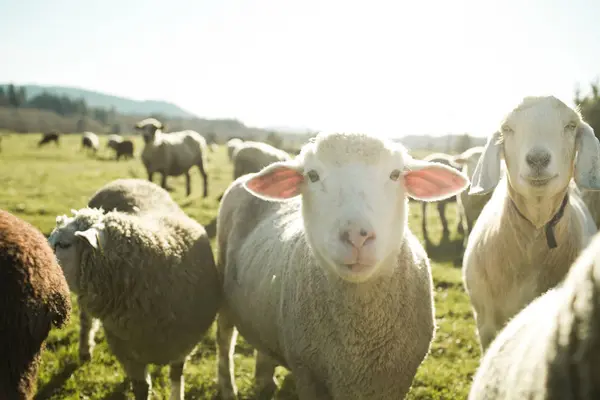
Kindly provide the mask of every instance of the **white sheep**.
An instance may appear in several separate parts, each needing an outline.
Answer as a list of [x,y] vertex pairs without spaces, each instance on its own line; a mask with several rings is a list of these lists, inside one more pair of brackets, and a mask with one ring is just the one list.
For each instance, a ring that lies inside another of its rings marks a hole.
[[234,174],[233,178],[234,180],[245,174],[257,172],[271,163],[290,160],[291,156],[286,152],[268,144],[263,142],[245,141],[237,145],[233,153]]
[[[450,198],[438,201],[435,202],[437,207],[438,212],[442,226],[442,241],[447,241],[449,238],[449,229],[445,211],[446,209],[446,205],[453,202],[456,202],[456,197],[450,197]],[[424,161],[440,163],[458,169],[461,168],[453,162],[453,157],[444,153],[433,153],[423,158]],[[422,228],[423,236],[426,241],[429,241],[429,237],[427,227],[427,212],[428,202],[422,202]],[[459,219],[457,226],[460,230],[463,227]]]
[[596,236],[570,269],[563,283],[536,299],[509,322],[492,343],[484,356],[476,374],[470,391],[469,400],[573,399],[590,400],[600,398],[600,346],[600,234]]
[[208,148],[205,138],[195,131],[187,130],[176,132],[162,133],[163,124],[154,118],[148,118],[137,123],[135,128],[142,132],[145,145],[141,155],[142,161],[147,171],[149,181],[153,181],[153,175],[156,171],[161,174],[161,187],[167,189],[167,176],[175,176],[185,175],[187,196],[191,195],[191,184],[189,171],[193,166],[197,166],[203,178],[203,197],[208,197],[208,176],[206,172]]
[[237,146],[244,142],[241,139],[237,138],[231,138],[227,143],[227,147],[228,157],[230,161],[233,161],[233,154]]
[[430,265],[424,249],[407,226],[408,196],[421,200],[436,201],[455,195],[468,185],[468,179],[458,171],[441,164],[412,159],[403,147],[387,140],[360,134],[322,134],[304,146],[296,159],[273,163],[259,172],[238,178],[226,189],[217,218],[218,265],[225,299],[218,318],[217,341],[219,352],[218,384],[224,399],[236,398],[232,359],[237,331],[258,350],[255,377],[259,393],[269,397],[276,388],[272,375],[277,364],[284,366],[293,373],[299,398],[303,400],[336,399],[381,399],[402,398],[408,390],[418,367],[426,355],[435,332]]
[[[490,342],[507,321],[534,299],[560,282],[579,253],[585,247],[596,230],[587,207],[569,184],[572,178],[582,187],[600,189],[600,146],[591,127],[581,119],[580,115],[555,97],[527,97],[504,118],[498,131],[490,136],[473,175],[469,195],[487,194],[493,190],[492,197],[484,207],[470,234],[463,260],[463,279],[472,304],[482,349],[486,349]],[[501,174],[501,157],[505,160],[507,174]]]
[[89,150],[91,150],[95,153],[98,151],[100,142],[98,137],[95,133],[91,132],[84,132],[82,136],[82,151],[85,147]]
[[[466,189],[457,196],[457,207],[459,215],[459,222],[462,226],[462,231],[464,235],[464,243],[466,248],[466,243],[474,223],[480,215],[483,208],[491,197],[491,192],[481,195],[470,195]],[[460,154],[453,157],[453,163],[458,166],[463,173],[471,179],[480,157],[483,154],[484,146],[477,146],[469,149]]]
[[[49,238],[71,290],[77,294],[81,313],[80,357],[82,361],[89,360],[95,327],[92,323],[92,318],[102,322],[108,344],[131,380],[136,399],[146,399],[151,388],[151,381],[147,369],[147,364],[170,365],[171,399],[182,399],[184,386],[182,374],[186,358],[201,339],[214,320],[221,298],[217,273],[209,240],[203,227],[180,211],[171,211],[169,201],[160,202],[169,195],[155,184],[139,180],[120,180],[115,184],[109,184],[105,196],[97,193],[92,201],[125,210],[105,212],[102,208],[85,208],[74,212],[74,217],[58,216],[56,226]],[[122,190],[130,186],[130,193]],[[150,184],[155,193],[149,193]],[[144,196],[136,202],[135,196]],[[150,199],[157,201],[152,206]]]

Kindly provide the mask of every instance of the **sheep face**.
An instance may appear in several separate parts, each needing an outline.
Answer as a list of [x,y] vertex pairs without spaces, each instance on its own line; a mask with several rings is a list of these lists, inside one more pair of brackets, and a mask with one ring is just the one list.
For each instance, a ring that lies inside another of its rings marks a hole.
[[62,269],[70,289],[75,293],[79,292],[79,282],[81,259],[83,253],[86,247],[100,248],[104,241],[103,226],[102,222],[103,212],[101,209],[88,209],[78,211],[72,210],[75,215],[74,217],[60,216],[56,217],[56,226],[49,236],[48,241],[53,250]]
[[376,275],[383,265],[396,265],[385,261],[395,256],[402,243],[407,215],[407,196],[426,201],[441,200],[457,194],[468,185],[468,179],[459,171],[441,164],[412,159],[401,146],[378,138],[360,134],[320,134],[315,141],[304,147],[300,155],[294,160],[273,163],[245,181],[244,186],[251,194],[268,201],[282,201],[301,196],[303,221],[307,240],[320,264],[347,281],[363,282]]
[[600,191],[600,146],[590,126],[582,120],[578,113],[553,96],[546,97],[526,97],[504,120],[499,131],[490,137],[473,176],[473,184],[469,194],[484,194],[494,189],[500,179],[500,164],[502,155],[506,164],[509,181],[514,190],[526,198],[553,196],[564,190],[572,177],[584,187]]

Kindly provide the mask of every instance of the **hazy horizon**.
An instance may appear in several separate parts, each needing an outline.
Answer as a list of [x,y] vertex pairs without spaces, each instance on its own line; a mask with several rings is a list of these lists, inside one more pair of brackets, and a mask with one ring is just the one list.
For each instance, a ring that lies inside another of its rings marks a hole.
[[590,0],[518,2],[514,0],[478,2],[471,0],[402,3],[382,0],[367,2],[333,0],[323,1],[230,0],[189,2],[174,0],[167,3],[137,0],[82,4],[73,0],[0,2],[4,17],[0,29],[0,53],[7,62],[0,64],[0,81],[49,86],[67,86],[140,100],[163,100],[204,118],[235,118],[253,127],[283,127],[319,130],[367,131],[394,137],[409,135],[440,135],[466,132],[479,136],[488,134],[505,112],[525,95],[553,94],[571,105],[577,83],[585,94],[590,84],[600,73],[600,26],[595,20],[600,14],[600,3]]

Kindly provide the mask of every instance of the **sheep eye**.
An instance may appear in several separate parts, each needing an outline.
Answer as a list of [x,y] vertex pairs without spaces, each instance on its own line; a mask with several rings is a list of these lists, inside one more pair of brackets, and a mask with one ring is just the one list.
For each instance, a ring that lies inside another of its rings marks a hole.
[[318,173],[314,170],[309,170],[311,171],[308,171],[307,175],[311,182],[314,182],[312,183],[319,181],[320,178]]
[[56,247],[62,249],[66,249],[70,247],[71,245],[70,243],[66,243],[58,242],[57,244],[56,242]]
[[572,123],[567,124],[565,128],[567,130],[575,130],[577,125],[576,124],[575,122],[570,122]]
[[391,172],[390,177],[391,180],[396,181],[399,179],[401,174],[400,170],[396,169]]

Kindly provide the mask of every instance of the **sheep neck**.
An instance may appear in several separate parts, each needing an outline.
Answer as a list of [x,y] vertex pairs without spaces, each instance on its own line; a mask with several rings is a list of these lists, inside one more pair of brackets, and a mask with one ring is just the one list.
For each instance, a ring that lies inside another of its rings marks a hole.
[[554,229],[563,216],[569,199],[568,190],[566,190],[553,197],[550,197],[547,201],[541,200],[537,206],[529,204],[525,198],[517,193],[509,186],[509,194],[508,199],[517,215],[530,223],[537,229],[544,227],[547,244],[550,249],[558,247],[554,232]]

